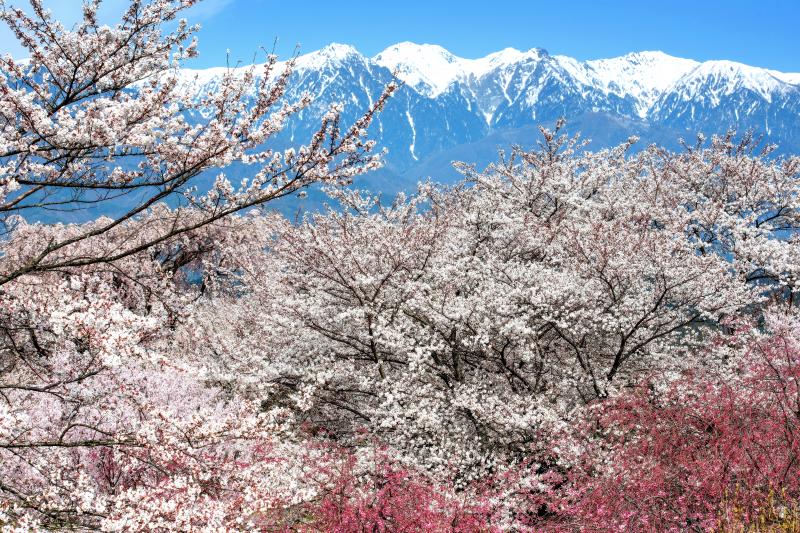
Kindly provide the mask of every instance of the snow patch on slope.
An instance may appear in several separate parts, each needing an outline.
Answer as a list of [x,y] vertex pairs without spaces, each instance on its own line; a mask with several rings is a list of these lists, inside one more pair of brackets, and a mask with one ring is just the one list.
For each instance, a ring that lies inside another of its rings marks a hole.
[[416,138],[416,131],[414,121],[412,116],[409,110],[406,111],[406,116],[411,129],[412,135],[412,140],[410,145],[409,150],[414,160],[419,160],[415,152]]
[[787,83],[795,85],[800,85],[800,73],[785,73],[772,70],[767,71],[775,77]]
[[502,50],[488,55],[482,58],[467,60],[467,70],[466,74],[479,78],[483,77],[499,69],[503,69],[517,65],[526,63],[539,61],[548,56],[545,50],[538,48],[533,48],[527,51],[521,51],[514,48],[506,48]]

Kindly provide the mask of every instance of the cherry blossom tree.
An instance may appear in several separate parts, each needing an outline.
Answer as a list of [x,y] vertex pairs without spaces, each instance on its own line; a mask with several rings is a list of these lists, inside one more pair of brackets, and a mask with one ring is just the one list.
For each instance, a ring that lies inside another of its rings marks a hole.
[[[0,16],[30,53],[27,60],[0,59],[0,225],[0,480],[0,527],[23,530],[74,527],[139,530],[146,525],[167,529],[247,527],[293,520],[285,514],[313,492],[298,470],[308,458],[288,423],[292,413],[262,412],[259,401],[220,387],[221,377],[211,374],[201,358],[176,356],[176,338],[191,319],[193,306],[211,286],[221,286],[237,245],[253,251],[264,247],[272,217],[236,214],[316,183],[344,183],[380,164],[366,130],[393,90],[391,86],[353,126],[340,125],[339,107],[332,107],[306,145],[283,151],[272,150],[270,141],[292,116],[310,104],[309,96],[292,103],[284,98],[294,62],[280,63],[270,54],[263,66],[231,70],[217,91],[200,100],[189,100],[177,85],[180,64],[195,55],[194,28],[175,18],[195,0],[133,1],[113,28],[97,21],[98,1],[84,3],[82,20],[70,30],[52,18],[39,0],[32,0],[27,11],[0,3]],[[33,221],[49,211],[65,212],[92,206],[108,214],[87,223],[45,225]],[[225,177],[226,167],[245,164],[252,177],[234,188]],[[209,172],[216,178],[209,191],[195,187]]]
[[[3,261],[0,282],[4,284],[25,274],[118,260],[246,208],[274,200],[316,182],[343,183],[379,164],[366,132],[375,112],[381,109],[394,87],[389,87],[367,112],[349,128],[340,124],[338,107],[332,107],[306,145],[283,151],[272,150],[269,141],[291,117],[311,103],[310,95],[289,103],[283,97],[294,63],[290,61],[281,67],[272,54],[262,66],[231,70],[222,80],[219,90],[194,101],[178,88],[178,68],[183,60],[196,56],[195,28],[180,20],[173,31],[163,29],[197,0],[133,1],[114,27],[101,24],[97,18],[98,1],[84,3],[82,21],[70,30],[54,19],[39,0],[31,0],[29,11],[0,4],[0,16],[30,54],[26,61],[2,58],[0,88],[1,137],[0,220],[6,233],[13,230],[21,216],[56,210],[67,210],[102,204],[106,213],[114,212],[112,205],[129,205],[112,217],[75,234],[47,242],[16,262]],[[145,241],[135,238],[149,209],[169,199],[181,206],[158,216],[171,219]],[[247,166],[253,176],[235,187],[228,181],[223,170],[236,162]],[[127,243],[110,250],[98,236],[111,230],[128,236]],[[211,190],[198,192],[194,186],[200,174],[217,173]],[[95,251],[88,256],[76,252],[74,244],[84,240],[94,241]]]
[[[654,146],[632,155],[629,143],[610,150],[587,152],[579,141],[545,130],[539,150],[515,152],[482,173],[462,164],[468,181],[450,191],[424,185],[417,196],[384,207],[359,194],[335,193],[346,210],[313,217],[298,226],[285,223],[268,250],[241,279],[253,292],[236,299],[228,330],[206,328],[193,350],[212,345],[220,360],[233,361],[237,352],[263,351],[257,374],[274,389],[262,391],[266,407],[293,408],[306,420],[349,440],[365,428],[399,450],[413,465],[468,481],[503,464],[535,453],[543,435],[569,424],[576,409],[613,395],[655,371],[666,375],[722,363],[701,348],[724,327],[726,316],[760,321],[760,309],[770,301],[793,306],[798,252],[796,230],[798,223],[798,159],[773,160],[752,151],[752,139],[735,144],[731,135],[673,155]],[[230,337],[258,339],[257,344],[222,352],[217,349]]]

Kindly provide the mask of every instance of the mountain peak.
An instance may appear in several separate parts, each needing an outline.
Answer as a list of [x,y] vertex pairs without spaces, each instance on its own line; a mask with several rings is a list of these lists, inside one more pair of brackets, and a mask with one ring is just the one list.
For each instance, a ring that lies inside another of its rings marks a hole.
[[584,63],[588,70],[588,77],[592,79],[592,83],[605,92],[622,97],[631,96],[636,102],[636,112],[644,119],[649,109],[662,93],[699,65],[697,61],[675,57],[660,51],[643,51],[630,53],[621,56],[605,59],[591,60]]
[[660,50],[646,50],[644,51],[640,51],[630,52],[621,56],[617,56],[620,58],[624,58],[632,62],[640,62],[667,61],[680,58],[670,55]]
[[361,55],[352,45],[333,42],[327,45],[317,52],[331,58],[344,58],[353,55]]
[[536,60],[540,60],[549,56],[548,52],[542,48],[532,48],[524,52],[512,47],[508,47],[499,51],[489,54],[485,57],[474,60],[472,62],[494,65],[509,64],[531,59]]
[[771,72],[765,69],[755,67],[738,62],[727,60],[709,60],[700,64],[696,70],[695,74],[699,74],[713,76],[731,76],[754,77],[765,79],[774,78]]
[[331,43],[316,51],[305,54],[297,58],[297,67],[304,69],[317,69],[325,67],[327,65],[334,65],[339,64],[352,58],[360,59],[364,59],[362,55],[351,45],[338,43]]
[[767,101],[771,101],[773,94],[783,92],[790,89],[790,80],[791,74],[783,74],[760,68],[729,60],[711,60],[702,63],[682,77],[676,84],[676,89],[682,93],[684,99],[705,98],[716,99],[723,95],[729,95],[738,90],[745,89],[758,94]]
[[544,48],[533,48],[525,52],[509,47],[477,59],[467,59],[455,55],[439,45],[414,43],[405,41],[390,46],[372,58],[376,63],[398,73],[403,81],[420,93],[430,97],[435,97],[444,92],[455,80],[471,76],[479,78],[496,69],[529,61],[540,61],[550,56]]
[[388,47],[373,58],[376,63],[398,73],[399,77],[407,84],[419,92],[428,96],[435,96],[443,92],[463,70],[465,60],[454,55],[440,45],[420,44],[405,41]]
[[417,43],[409,41],[403,41],[392,45],[388,47],[376,56],[375,58],[383,57],[391,55],[398,55],[407,56],[421,53],[429,56],[434,55],[438,55],[448,59],[456,60],[457,59],[453,54],[443,47],[439,45],[426,43]]

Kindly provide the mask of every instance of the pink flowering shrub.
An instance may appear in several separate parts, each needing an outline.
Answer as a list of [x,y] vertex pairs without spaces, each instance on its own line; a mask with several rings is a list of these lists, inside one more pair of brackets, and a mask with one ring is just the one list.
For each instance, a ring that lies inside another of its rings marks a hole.
[[324,497],[308,510],[314,518],[311,529],[341,533],[353,531],[420,531],[443,532],[494,531],[488,506],[471,499],[467,495],[455,493],[452,486],[435,483],[421,474],[392,462],[381,452],[377,452],[372,463],[364,472],[353,455],[345,455],[330,465],[315,472],[314,477],[324,481]]
[[585,529],[591,525],[607,530],[667,531],[714,530],[728,517],[735,516],[739,524],[754,524],[770,509],[793,508],[800,497],[800,349],[795,332],[785,329],[774,337],[749,341],[742,359],[725,375],[709,371],[686,372],[659,392],[657,383],[648,380],[632,390],[600,404],[591,411],[581,436],[581,452],[569,476],[569,489],[561,495],[564,513]]

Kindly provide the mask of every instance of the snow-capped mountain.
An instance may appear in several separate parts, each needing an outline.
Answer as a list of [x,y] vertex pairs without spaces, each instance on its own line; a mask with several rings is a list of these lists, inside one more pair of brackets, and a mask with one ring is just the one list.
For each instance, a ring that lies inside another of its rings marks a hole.
[[582,73],[584,85],[601,88],[609,94],[613,94],[622,98],[631,97],[636,103],[635,107],[638,116],[646,118],[648,111],[657,99],[662,94],[682,76],[697,67],[699,63],[692,60],[673,57],[658,51],[645,51],[614,58],[593,60],[582,63],[568,57],[558,56],[559,60],[566,68],[568,64],[573,70],[574,76],[580,79]]
[[[783,73],[727,61],[699,62],[667,55],[662,52],[637,52],[614,58],[583,61],[560,55],[551,56],[541,47],[525,51],[508,48],[479,59],[460,58],[440,46],[405,42],[392,45],[372,58],[364,56],[351,46],[336,43],[297,58],[289,99],[309,90],[316,102],[288,127],[286,144],[305,138],[332,101],[346,104],[346,118],[354,118],[377,97],[394,72],[404,84],[375,125],[374,136],[389,152],[386,179],[378,188],[399,189],[430,174],[436,179],[446,179],[453,174],[448,165],[453,158],[483,164],[493,159],[497,147],[535,142],[535,127],[565,117],[573,130],[580,130],[599,147],[618,142],[635,133],[643,142],[674,144],[682,137],[752,128],[780,146],[783,152],[800,152],[800,73]],[[199,96],[217,85],[225,69],[184,70],[182,88]]]
[[709,61],[699,65],[681,77],[660,96],[650,109],[649,118],[655,123],[692,129],[705,130],[713,128],[716,124],[735,125],[740,129],[750,128],[795,146],[800,134],[800,86],[791,82],[797,75],[777,73],[729,61]]

